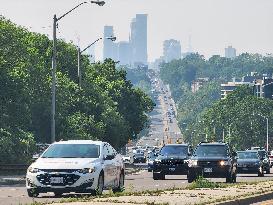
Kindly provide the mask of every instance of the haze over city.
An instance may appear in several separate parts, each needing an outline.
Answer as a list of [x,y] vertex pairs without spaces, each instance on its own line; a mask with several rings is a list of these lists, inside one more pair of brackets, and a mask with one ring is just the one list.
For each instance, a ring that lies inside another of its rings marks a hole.
[[[148,15],[148,61],[152,61],[162,55],[163,45],[163,41],[172,38],[180,41],[182,52],[186,52],[188,48],[189,38],[191,35],[191,43],[194,51],[209,57],[212,55],[224,55],[224,48],[230,45],[236,48],[238,54],[245,52],[265,54],[269,53],[273,53],[273,28],[272,24],[273,14],[273,2],[269,0],[257,1],[259,0],[205,0],[170,0],[166,1],[152,0],[108,0],[103,8],[92,5],[87,5],[83,6],[76,12],[68,16],[60,21],[57,33],[58,38],[62,38],[84,47],[97,38],[103,36],[103,26],[110,25],[114,27],[114,33],[117,37],[118,41],[128,41],[130,30],[130,23],[137,13]],[[54,1],[52,0],[23,0],[25,1],[15,0],[8,1],[0,0],[1,4],[0,13],[14,22],[27,28],[31,31],[45,33],[52,39],[52,19],[54,14],[61,15],[81,1],[65,0]],[[96,60],[102,59],[102,41],[96,45]]]

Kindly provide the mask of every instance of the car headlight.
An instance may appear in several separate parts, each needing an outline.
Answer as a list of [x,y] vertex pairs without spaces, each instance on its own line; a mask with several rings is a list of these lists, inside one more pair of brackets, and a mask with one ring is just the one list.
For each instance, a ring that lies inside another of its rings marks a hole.
[[90,168],[86,168],[79,170],[78,171],[78,172],[83,174],[92,173],[96,171],[96,168],[94,167]]
[[37,168],[29,167],[27,171],[31,173],[35,173],[39,172],[39,169]]
[[188,166],[191,167],[197,166],[198,164],[198,160],[189,160],[188,162]]
[[264,163],[268,163],[268,159],[264,159],[263,161]]
[[229,161],[225,161],[223,160],[219,162],[220,166],[225,166],[230,165],[230,162]]

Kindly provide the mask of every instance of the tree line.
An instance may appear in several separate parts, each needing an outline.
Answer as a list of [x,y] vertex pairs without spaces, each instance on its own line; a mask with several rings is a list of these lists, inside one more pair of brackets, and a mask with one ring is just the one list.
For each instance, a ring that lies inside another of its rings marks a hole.
[[[140,89],[135,87],[127,78],[125,69],[116,69],[116,64],[111,58],[99,63],[89,64],[88,56],[82,55],[81,66],[83,75],[82,86],[78,86],[77,65],[77,47],[62,40],[57,40],[57,65],[56,106],[56,140],[81,139],[103,140],[107,141],[117,148],[124,146],[130,139],[134,138],[145,127],[148,120],[147,113],[153,109],[154,104],[150,97]],[[51,79],[52,42],[46,35],[30,32],[24,28],[18,26],[1,16],[0,21],[0,104],[1,108],[0,125],[0,163],[15,163],[28,161],[34,150],[36,143],[50,143],[51,95]]]
[[[175,100],[178,106],[178,115],[179,125],[183,133],[186,142],[194,144],[207,139],[211,141],[224,139],[226,141],[231,143],[239,149],[243,149],[248,148],[256,143],[256,145],[265,146],[266,124],[265,119],[259,115],[267,116],[272,125],[273,114],[271,111],[272,101],[267,99],[258,98],[254,96],[251,88],[244,87],[233,93],[224,100],[220,100],[221,83],[231,81],[233,77],[238,78],[248,75],[252,72],[257,72],[258,75],[267,74],[272,75],[273,71],[273,57],[246,53],[240,55],[233,59],[218,56],[213,56],[207,60],[201,55],[196,53],[179,60],[174,60],[168,63],[162,63],[160,69],[160,75],[164,82],[170,85]],[[196,93],[191,92],[191,83],[198,78],[204,78],[205,76],[210,80],[202,86]],[[269,135],[272,135],[272,130]]]

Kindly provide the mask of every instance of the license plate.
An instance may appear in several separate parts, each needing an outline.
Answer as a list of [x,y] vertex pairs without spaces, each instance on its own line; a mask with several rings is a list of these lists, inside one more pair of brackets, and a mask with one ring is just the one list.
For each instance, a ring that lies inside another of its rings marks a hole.
[[63,177],[51,177],[50,179],[50,183],[53,184],[62,184],[63,182]]
[[207,173],[208,173],[212,172],[212,168],[204,168],[204,172]]
[[175,171],[175,168],[169,168],[169,171]]

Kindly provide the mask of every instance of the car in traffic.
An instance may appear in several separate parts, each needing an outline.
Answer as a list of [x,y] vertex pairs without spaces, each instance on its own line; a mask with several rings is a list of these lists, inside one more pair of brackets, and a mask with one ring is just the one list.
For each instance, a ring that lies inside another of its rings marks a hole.
[[262,167],[264,172],[265,170],[266,174],[270,174],[270,168],[271,168],[270,166],[270,162],[269,157],[266,150],[264,149],[259,149],[257,150],[259,155],[262,162]]
[[122,155],[122,159],[124,163],[130,163],[131,161],[131,157],[128,155],[124,155],[123,157]]
[[154,160],[153,167],[153,179],[156,180],[163,180],[165,179],[165,175],[187,175],[188,170],[188,166],[187,161],[189,159],[190,153],[189,145],[187,144],[165,144],[161,149],[157,156]]
[[237,173],[257,174],[260,177],[264,176],[263,168],[262,167],[262,163],[257,150],[247,150],[245,151],[238,151],[237,154]]
[[273,151],[271,151],[269,156],[270,166],[271,168],[273,165]]
[[213,143],[205,142],[200,142],[197,146],[193,154],[188,163],[189,168],[188,171],[188,182],[190,183],[196,180],[199,176],[203,176],[205,178],[226,178],[226,183],[232,183],[236,182],[237,165],[236,158],[236,153],[231,150],[228,144],[221,142],[211,142]]
[[134,153],[133,159],[133,163],[146,163],[146,157],[144,152],[140,152],[135,154]]
[[36,197],[41,193],[54,192],[55,196],[60,196],[64,193],[75,192],[80,193],[101,194],[104,189],[112,189],[116,191],[121,191],[124,186],[124,176],[125,178],[124,170],[125,170],[122,158],[110,144],[106,142],[86,140],[70,140],[68,141],[62,141],[53,143],[49,147],[35,162],[31,164],[27,170],[26,179],[26,185],[28,196],[32,197]]

